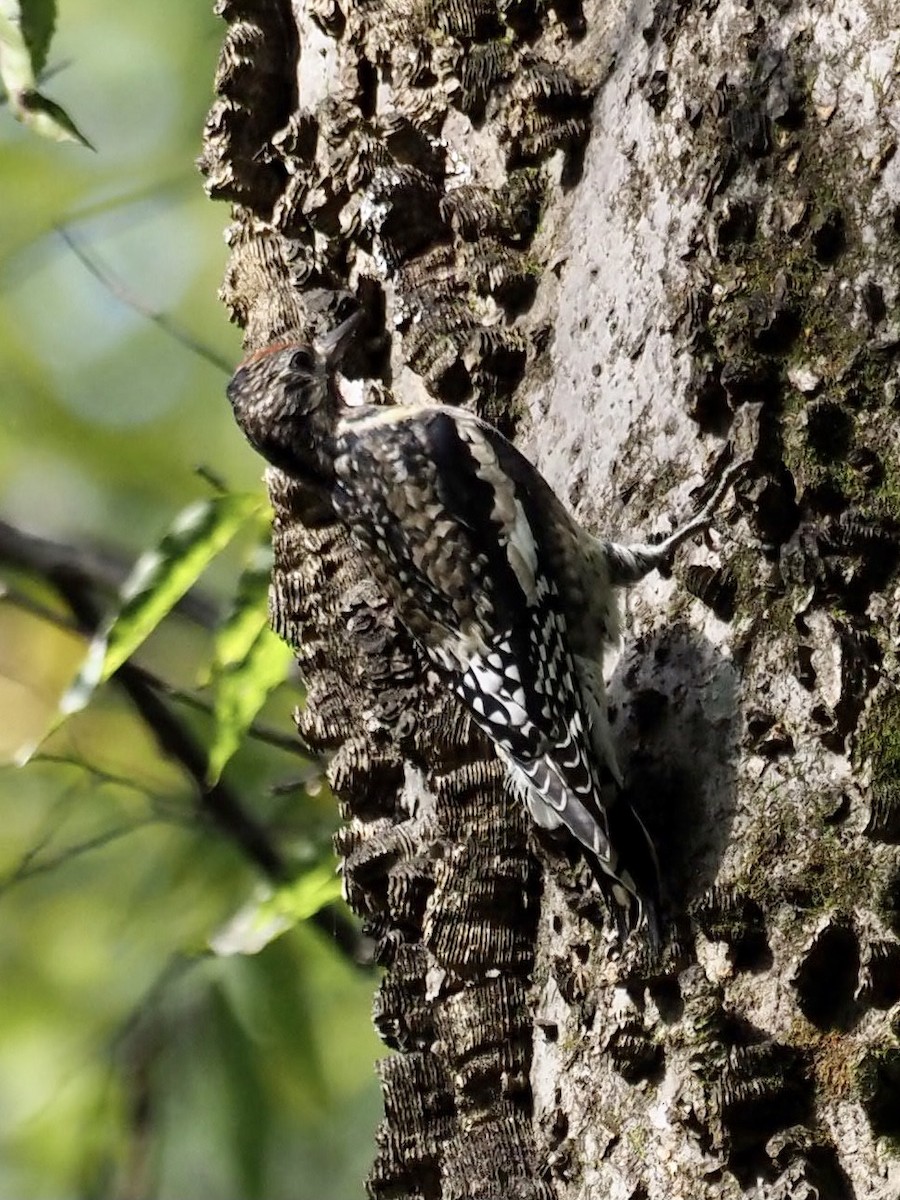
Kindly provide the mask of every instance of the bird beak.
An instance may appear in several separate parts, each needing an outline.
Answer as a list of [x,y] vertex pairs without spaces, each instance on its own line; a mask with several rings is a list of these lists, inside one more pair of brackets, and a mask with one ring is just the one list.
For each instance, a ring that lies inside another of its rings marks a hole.
[[316,349],[323,357],[329,367],[334,368],[339,366],[354,335],[362,323],[363,314],[362,310],[358,310],[324,337],[316,338]]

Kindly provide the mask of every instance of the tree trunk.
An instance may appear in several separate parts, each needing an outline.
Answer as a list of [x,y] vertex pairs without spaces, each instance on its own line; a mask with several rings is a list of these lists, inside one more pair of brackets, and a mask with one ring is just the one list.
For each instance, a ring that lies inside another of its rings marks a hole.
[[328,324],[342,288],[356,292],[386,332],[380,374],[395,398],[466,402],[514,435],[589,529],[634,539],[672,528],[731,443],[753,466],[715,534],[679,555],[674,578],[644,584],[629,596],[625,643],[610,684],[619,751],[635,801],[659,847],[670,929],[662,955],[612,955],[575,856],[537,844],[489,747],[430,676],[339,529],[284,475],[267,475],[276,512],[273,622],[296,648],[310,688],[300,727],[312,744],[335,751],[330,777],[347,823],[338,838],[350,904],[368,920],[387,970],[375,1000],[376,1025],[396,1054],[381,1064],[386,1109],[368,1187],[372,1197],[764,1197],[893,1198],[900,1194],[900,709],[896,575],[900,484],[896,429],[900,220],[898,37],[893,0],[605,0],[601,3],[397,0],[219,0],[228,27],[203,161],[211,194],[235,203],[225,301],[253,347]]

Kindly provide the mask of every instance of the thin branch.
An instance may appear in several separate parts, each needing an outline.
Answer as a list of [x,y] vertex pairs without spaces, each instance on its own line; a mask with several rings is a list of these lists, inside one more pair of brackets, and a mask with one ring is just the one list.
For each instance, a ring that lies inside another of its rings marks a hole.
[[234,366],[190,334],[168,315],[152,308],[137,297],[100,264],[80,243],[72,231],[64,226],[59,226],[56,231],[69,248],[94,278],[123,304],[155,324],[168,335],[227,375],[231,374]]
[[[176,204],[192,185],[188,176],[181,172],[165,178],[151,180],[139,186],[68,208],[66,215],[66,226],[70,227],[91,221],[110,212],[124,213],[133,224],[145,219],[142,210],[157,213],[161,204],[170,205]],[[0,266],[6,278],[14,279],[34,273],[35,268],[59,249],[58,224],[54,222],[30,235],[27,242],[20,245],[10,245],[0,256]]]
[[[61,822],[51,813],[46,834],[41,837],[24,853],[16,866],[0,879],[0,893],[16,884],[55,869],[71,858],[98,849],[149,825],[164,822],[171,823],[181,817],[183,823],[183,814],[163,796],[139,785],[131,778],[108,771],[84,760],[67,755],[43,752],[34,756],[29,762],[69,767],[98,781],[101,786],[108,785],[135,793],[150,804],[152,814],[105,830],[80,842],[70,843],[46,858],[39,858],[58,832]],[[12,766],[9,770],[20,769]]]
[[[250,861],[275,885],[290,882],[293,873],[288,863],[271,840],[266,829],[247,812],[229,786],[221,780],[210,784],[206,778],[207,756],[205,749],[170,711],[139,668],[126,661],[112,677],[124,691],[154,736],[162,753],[180,765],[192,780],[198,797],[200,810],[221,834],[236,844]],[[338,906],[329,906],[315,914],[310,921],[335,942],[356,965],[369,967],[372,962],[369,942]],[[52,580],[78,620],[87,628],[96,628],[101,618],[88,592],[79,581],[58,572]]]
[[318,783],[324,779],[325,775],[321,768],[317,767],[300,776],[272,785],[269,789],[271,796],[292,795],[300,789],[308,789],[310,784]]
[[49,606],[43,604],[15,588],[9,587],[4,581],[0,581],[0,599],[5,601],[17,608],[64,631],[79,635],[83,632],[73,618],[57,612]]
[[41,846],[34,847],[9,873],[0,879],[0,892],[4,892],[13,886],[26,880],[31,879],[56,869],[64,863],[75,857],[106,846],[142,828],[159,822],[160,817],[154,816],[139,819],[123,825],[111,827],[92,837],[66,846],[51,856],[35,861]]
[[[316,771],[303,778],[309,781],[322,778],[326,761],[324,757],[313,750],[297,735],[287,734],[255,720],[246,731],[246,736],[290,754],[318,764]],[[4,600],[29,613],[65,631],[83,635],[84,631],[75,620],[56,612],[51,608],[0,582],[0,601]],[[144,667],[134,667],[141,671],[150,685],[176,702],[209,715],[215,715],[213,702],[192,692],[174,686]]]
[[[51,80],[56,76],[69,68],[72,61],[67,59],[48,67],[46,67],[37,75],[37,82],[42,85]],[[5,89],[0,86],[0,107],[3,107],[9,103],[9,96]]]
[[[248,729],[248,735],[259,741],[291,754],[319,764],[323,769],[327,762],[326,758],[308,746],[299,735],[286,734],[260,722],[253,722]],[[214,714],[213,702],[192,692],[177,688],[144,667],[135,667],[152,687],[177,702],[210,715]]]
[[68,767],[86,774],[97,781],[102,786],[109,786],[132,792],[146,801],[151,805],[156,816],[163,820],[171,821],[181,816],[183,809],[166,796],[136,783],[131,777],[109,771],[85,760],[71,755],[51,753],[42,751],[35,754],[29,759],[29,763]]
[[14,567],[25,569],[46,577],[56,571],[64,571],[97,589],[107,592],[116,592],[129,573],[130,564],[114,554],[91,548],[74,546],[28,533],[0,519],[0,559]]
[[[35,574],[51,582],[61,573],[81,586],[109,595],[117,594],[130,573],[133,564],[113,552],[71,545],[25,532],[0,519],[0,563]],[[193,587],[175,606],[175,611],[205,628],[214,628],[218,621],[219,607],[209,596]]]
[[[272,844],[265,830],[247,814],[229,788],[221,782],[209,786],[206,781],[206,753],[156,694],[159,681],[149,682],[145,671],[128,662],[114,676],[153,733],[163,753],[181,765],[191,779],[199,797],[201,811],[274,883],[284,883],[291,875],[287,862]],[[97,591],[116,591],[129,570],[111,556],[76,550],[64,544],[27,534],[0,520],[0,561],[38,575],[52,585],[64,597],[80,630],[92,635],[100,625],[101,614],[93,597]],[[371,954],[367,941],[341,909],[335,906],[322,910],[310,919],[358,966],[371,966]],[[277,732],[256,728],[256,736],[290,752],[315,757],[292,739]],[[215,624],[196,593],[191,606],[194,620],[206,615],[203,624]],[[186,701],[187,693],[178,698]]]
[[[290,875],[285,860],[272,844],[264,828],[244,810],[229,788],[220,782],[211,785],[206,782],[207,756],[205,749],[173,715],[146,679],[143,671],[127,661],[118,669],[113,678],[124,691],[153,734],[161,751],[181,765],[193,781],[199,795],[201,810],[217,828],[238,844],[267,877],[277,883],[286,882]],[[87,627],[98,627],[100,615],[78,583],[58,577],[57,584],[77,618]]]

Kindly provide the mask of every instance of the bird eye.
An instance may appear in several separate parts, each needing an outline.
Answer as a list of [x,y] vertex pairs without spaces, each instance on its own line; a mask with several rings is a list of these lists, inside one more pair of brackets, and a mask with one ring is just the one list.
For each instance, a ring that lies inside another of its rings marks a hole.
[[313,373],[315,368],[313,356],[308,349],[302,348],[293,353],[290,360],[290,366],[292,370],[302,373]]

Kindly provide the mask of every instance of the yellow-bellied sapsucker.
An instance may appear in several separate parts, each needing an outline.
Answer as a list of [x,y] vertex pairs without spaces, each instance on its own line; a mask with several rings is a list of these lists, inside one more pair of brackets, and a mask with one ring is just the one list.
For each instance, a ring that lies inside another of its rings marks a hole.
[[678,544],[705,526],[730,479],[725,475],[705,508],[660,544],[619,545],[590,535],[575,522],[534,466],[496,429],[468,411],[446,406],[347,406],[336,380],[336,365],[356,323],[353,317],[317,345],[275,344],[252,354],[237,370],[227,389],[238,422],[251,444],[275,467],[321,492],[349,531],[377,583],[394,604],[397,616],[494,744],[535,821],[544,828],[566,827],[586,848],[621,934],[643,925],[655,935],[655,852],[641,821],[619,794],[622,782],[609,727],[601,655],[619,636],[618,588],[635,582],[669,560]]

